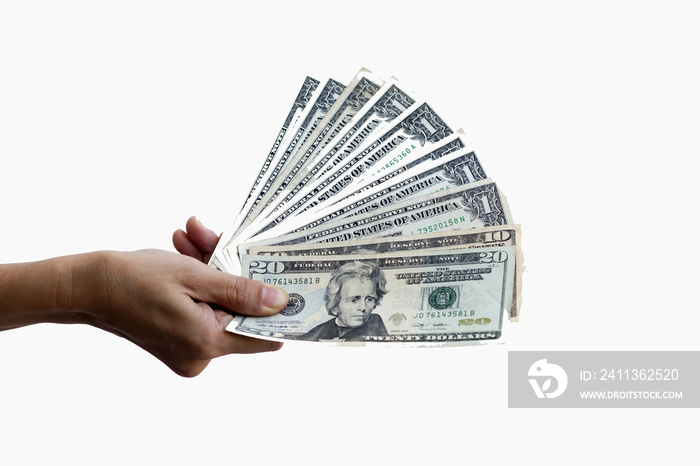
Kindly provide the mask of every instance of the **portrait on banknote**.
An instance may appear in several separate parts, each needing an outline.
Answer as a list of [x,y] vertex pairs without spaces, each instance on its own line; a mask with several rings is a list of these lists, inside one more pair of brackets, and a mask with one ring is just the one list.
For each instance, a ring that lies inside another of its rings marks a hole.
[[325,299],[327,312],[332,318],[318,325],[306,333],[295,338],[301,340],[313,340],[317,341],[341,339],[346,341],[359,340],[366,336],[387,336],[388,332],[380,315],[373,312],[387,293],[386,285],[387,281],[383,273],[376,262],[366,261],[356,261],[343,264],[333,271],[326,289]]

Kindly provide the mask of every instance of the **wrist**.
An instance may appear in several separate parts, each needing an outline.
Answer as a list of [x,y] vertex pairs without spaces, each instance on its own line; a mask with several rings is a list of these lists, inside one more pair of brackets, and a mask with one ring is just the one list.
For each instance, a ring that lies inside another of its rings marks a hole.
[[36,262],[4,265],[0,266],[0,330],[40,323],[79,323],[92,324],[99,318],[100,300],[104,296],[107,259],[109,253],[98,252],[53,258]]
[[57,292],[56,311],[75,323],[84,323],[94,325],[103,319],[109,296],[109,270],[115,253],[110,251],[97,251],[63,258],[66,262],[64,266],[67,279],[67,283]]

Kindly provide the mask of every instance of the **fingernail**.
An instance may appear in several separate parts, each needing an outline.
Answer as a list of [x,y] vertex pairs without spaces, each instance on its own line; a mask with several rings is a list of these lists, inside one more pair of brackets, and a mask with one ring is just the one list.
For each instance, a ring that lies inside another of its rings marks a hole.
[[272,311],[278,311],[287,304],[289,299],[286,291],[280,288],[273,286],[264,286],[262,293],[262,305]]

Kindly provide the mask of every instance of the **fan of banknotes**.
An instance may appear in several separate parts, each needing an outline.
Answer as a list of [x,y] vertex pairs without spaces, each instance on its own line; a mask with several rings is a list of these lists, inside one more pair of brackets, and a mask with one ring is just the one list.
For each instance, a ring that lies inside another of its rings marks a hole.
[[487,174],[461,129],[455,130],[426,102],[402,86],[395,78],[384,80],[363,67],[347,85],[332,79],[305,79],[235,221],[223,235],[209,265],[223,271],[280,286],[290,294],[287,308],[271,318],[235,316],[227,331],[272,340],[295,340],[354,345],[371,343],[408,344],[465,344],[500,338],[504,320],[518,321],[522,263],[519,226],[514,224],[505,197]]

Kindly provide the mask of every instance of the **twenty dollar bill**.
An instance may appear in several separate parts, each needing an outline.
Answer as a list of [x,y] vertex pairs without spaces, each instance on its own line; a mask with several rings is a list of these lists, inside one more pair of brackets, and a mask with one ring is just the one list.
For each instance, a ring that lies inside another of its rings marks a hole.
[[460,249],[433,251],[398,251],[393,253],[332,256],[243,256],[243,276],[283,287],[289,294],[289,304],[281,313],[268,317],[236,316],[227,329],[235,333],[276,340],[304,340],[342,344],[375,343],[462,343],[477,340],[498,339],[501,334],[504,314],[512,308],[516,252],[514,246],[498,246],[469,250]]

